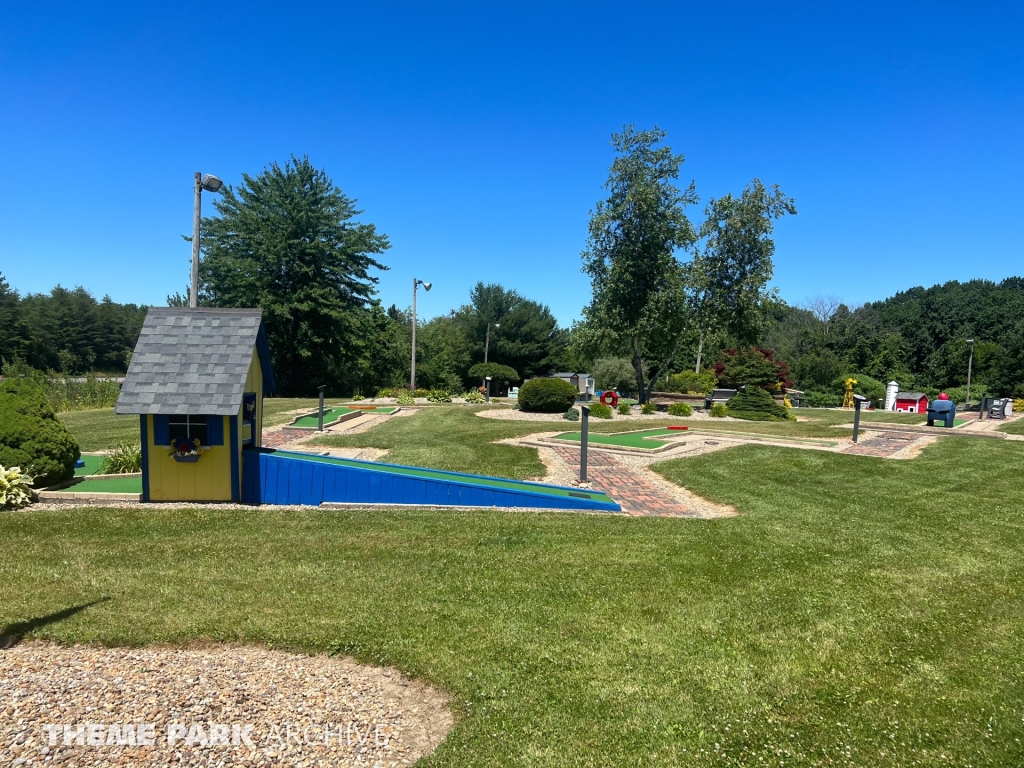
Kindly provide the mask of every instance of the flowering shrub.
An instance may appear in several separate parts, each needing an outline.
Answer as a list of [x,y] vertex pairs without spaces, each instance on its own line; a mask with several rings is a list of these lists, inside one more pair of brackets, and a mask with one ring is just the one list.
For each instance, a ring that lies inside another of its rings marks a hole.
[[668,414],[672,416],[680,416],[684,417],[692,415],[692,407],[686,403],[674,403],[668,406]]
[[656,413],[656,408],[655,404],[651,403],[645,403],[641,405],[641,414],[646,415],[650,415]]
[[596,418],[605,419],[613,419],[613,414],[612,410],[609,405],[601,403],[596,403],[590,406],[590,415]]
[[33,478],[23,473],[19,467],[5,468],[0,465],[0,509],[16,509],[29,505],[34,499],[34,494],[32,490]]
[[618,413],[621,415],[628,416],[631,412],[631,405],[624,403],[620,403],[617,407]]

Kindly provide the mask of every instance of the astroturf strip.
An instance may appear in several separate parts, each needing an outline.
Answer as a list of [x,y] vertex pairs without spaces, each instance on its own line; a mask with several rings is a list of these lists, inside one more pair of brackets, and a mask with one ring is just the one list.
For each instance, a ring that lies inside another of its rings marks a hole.
[[[338,407],[324,410],[324,424],[327,425],[335,422],[342,416],[351,413],[388,414],[395,412],[396,408],[376,408],[372,410],[364,408]],[[292,426],[311,427],[316,427],[319,423],[319,418],[317,414],[301,417],[292,423]]]
[[[669,441],[657,440],[657,437],[683,434],[687,432],[726,437],[744,437],[752,439],[803,443],[815,445],[836,446],[836,442],[828,442],[811,438],[798,438],[737,431],[719,430],[710,430],[706,428],[690,426],[688,430],[655,429],[636,432],[602,434],[590,432],[587,442],[652,450],[664,445]],[[556,436],[557,439],[580,441],[581,432],[567,432]]]
[[75,477],[81,477],[98,474],[106,457],[103,456],[88,455],[83,455],[81,458],[86,466],[75,469]]
[[92,479],[87,478],[70,486],[58,489],[62,492],[69,493],[125,493],[142,494],[142,479],[140,475],[131,477],[113,477]]
[[537,493],[568,498],[579,498],[584,493],[588,499],[601,501],[610,499],[607,494],[597,491],[586,491],[549,485],[460,473],[449,472],[363,461],[285,451],[275,451],[275,454],[290,458],[332,464],[370,471],[375,471],[449,482],[456,482],[528,493]]

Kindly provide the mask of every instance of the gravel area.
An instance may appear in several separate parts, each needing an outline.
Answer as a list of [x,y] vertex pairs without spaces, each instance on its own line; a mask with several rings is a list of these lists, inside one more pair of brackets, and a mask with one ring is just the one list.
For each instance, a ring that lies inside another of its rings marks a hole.
[[[0,766],[67,766],[406,766],[434,750],[454,724],[445,694],[392,670],[361,665],[349,659],[299,655],[253,647],[207,646],[187,649],[66,647],[40,642],[25,642],[0,651]],[[83,744],[76,744],[75,729],[83,725]],[[153,745],[141,745],[151,726]],[[128,725],[134,726],[133,744],[128,739]]]
[[[573,422],[564,419],[562,414],[553,414],[531,413],[509,409],[495,409],[484,411],[479,411],[476,415],[484,418],[519,421],[543,421],[560,422],[571,428],[579,425],[579,421]],[[629,416],[623,416],[616,413],[611,421],[632,423],[636,422],[660,420],[676,420],[685,422],[709,420],[716,422],[741,421],[730,417],[718,418],[712,417],[702,411],[694,410],[691,416],[685,417],[679,417],[671,416],[665,412],[646,415],[640,413],[638,408],[634,408]],[[594,419],[595,422],[604,422],[609,420]]]

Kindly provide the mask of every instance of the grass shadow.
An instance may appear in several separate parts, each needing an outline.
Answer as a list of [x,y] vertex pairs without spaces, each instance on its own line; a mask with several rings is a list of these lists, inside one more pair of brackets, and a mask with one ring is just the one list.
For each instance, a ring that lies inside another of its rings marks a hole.
[[33,618],[23,622],[12,623],[0,629],[0,650],[13,647],[21,642],[27,634],[39,628],[63,621],[90,607],[109,601],[111,597],[103,597],[91,602],[67,608],[49,615]]

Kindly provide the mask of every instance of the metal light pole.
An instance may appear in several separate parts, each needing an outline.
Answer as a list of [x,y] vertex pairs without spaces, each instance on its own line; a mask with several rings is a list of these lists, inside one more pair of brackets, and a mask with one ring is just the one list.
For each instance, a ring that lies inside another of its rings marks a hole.
[[321,385],[318,387],[319,393],[318,427],[318,431],[323,432],[324,414],[324,399],[325,385]]
[[492,378],[493,377],[487,376],[485,377],[486,393],[486,402],[489,403],[490,401],[490,390]]
[[192,247],[192,266],[190,296],[190,307],[195,309],[198,305],[198,280],[200,245],[201,199],[201,191],[217,192],[221,187],[223,183],[218,177],[210,175],[204,175],[196,171],[194,179],[194,213]]
[[[487,328],[485,340],[485,348],[484,363],[486,364],[488,361],[489,339],[491,323],[487,323]],[[493,323],[494,327],[500,329],[500,323]]]
[[969,408],[970,398],[970,389],[973,358],[974,338],[966,340],[970,346],[970,350],[968,368],[965,409]]
[[417,315],[417,287],[422,284],[426,291],[430,291],[432,287],[432,283],[414,278],[413,283],[412,310],[412,339],[411,364],[410,389],[414,392],[416,388],[416,337]]

